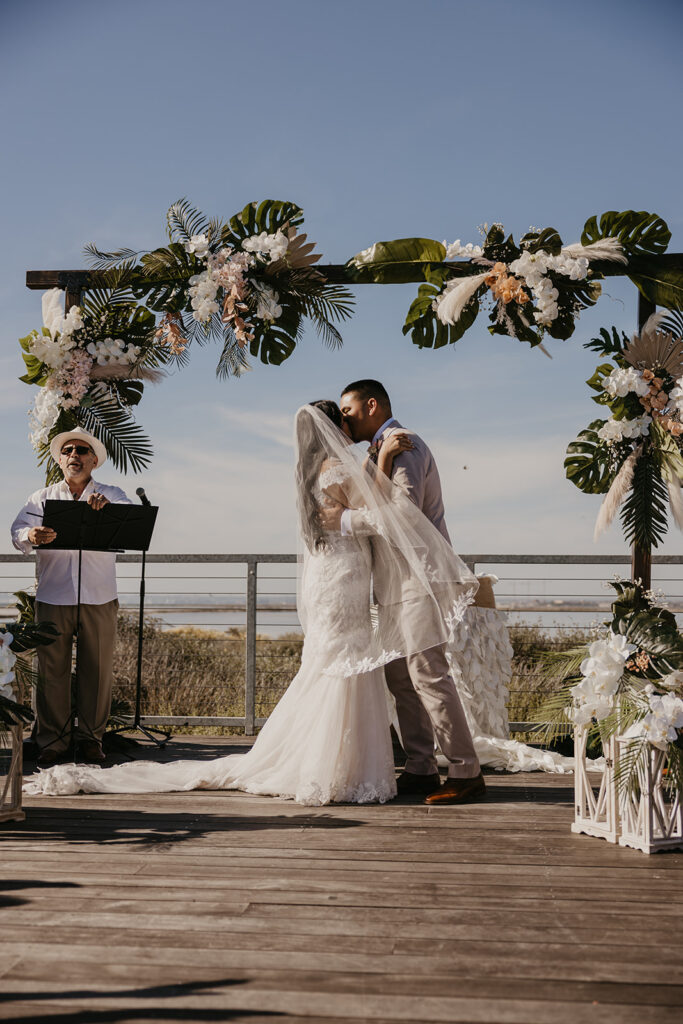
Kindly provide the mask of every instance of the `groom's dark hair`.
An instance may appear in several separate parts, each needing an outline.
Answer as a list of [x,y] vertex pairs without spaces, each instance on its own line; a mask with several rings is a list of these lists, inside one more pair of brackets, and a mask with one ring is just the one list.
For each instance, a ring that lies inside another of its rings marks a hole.
[[374,398],[380,406],[385,407],[391,413],[391,402],[388,394],[385,388],[379,381],[372,379],[363,379],[351,383],[342,389],[341,394],[353,393],[363,400]]

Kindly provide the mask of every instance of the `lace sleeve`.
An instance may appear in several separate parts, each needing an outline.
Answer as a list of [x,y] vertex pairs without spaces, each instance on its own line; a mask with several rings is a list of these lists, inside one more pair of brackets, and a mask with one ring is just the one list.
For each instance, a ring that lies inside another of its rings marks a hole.
[[340,463],[329,463],[327,467],[320,473],[319,480],[319,485],[322,491],[336,485],[342,487],[348,486],[349,480],[349,476]]

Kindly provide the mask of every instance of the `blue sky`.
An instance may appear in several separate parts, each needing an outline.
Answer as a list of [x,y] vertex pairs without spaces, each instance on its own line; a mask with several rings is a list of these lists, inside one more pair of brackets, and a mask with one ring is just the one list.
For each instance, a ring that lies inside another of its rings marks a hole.
[[[151,248],[164,242],[165,209],[183,194],[208,213],[228,217],[254,199],[292,199],[304,208],[307,229],[328,262],[340,262],[377,240],[413,235],[478,242],[478,225],[500,219],[517,237],[531,225],[555,225],[566,242],[576,241],[587,216],[609,209],[648,209],[662,214],[673,231],[672,250],[683,249],[680,116],[682,7],[667,0],[579,0],[568,6],[524,0],[513,5],[495,0],[372,0],[260,2],[144,0],[97,3],[75,0],[4,0],[0,7],[0,63],[3,149],[0,272],[0,425],[6,442],[0,512],[7,523],[41,479],[27,438],[26,411],[33,395],[15,379],[22,372],[16,339],[41,323],[39,294],[24,289],[25,270],[83,266],[82,246]],[[287,551],[295,549],[290,436],[294,409],[312,398],[337,395],[350,378],[375,375],[387,383],[399,419],[422,433],[439,458],[452,537],[461,552],[623,552],[624,543],[617,525],[594,547],[591,533],[599,499],[585,497],[563,478],[565,445],[597,414],[585,383],[597,360],[581,347],[602,325],[635,328],[636,292],[629,282],[611,280],[598,306],[585,314],[570,342],[549,342],[552,360],[513,340],[489,337],[483,317],[457,345],[437,352],[416,349],[400,331],[415,286],[358,287],[356,316],[344,328],[344,349],[330,353],[310,331],[291,360],[279,368],[258,364],[240,380],[215,380],[216,348],[197,349],[188,368],[146,393],[137,416],[155,443],[156,456],[148,473],[122,482],[131,492],[140,482],[162,506],[155,551]],[[663,551],[680,551],[680,536],[671,533]],[[101,479],[121,483],[108,466]]]

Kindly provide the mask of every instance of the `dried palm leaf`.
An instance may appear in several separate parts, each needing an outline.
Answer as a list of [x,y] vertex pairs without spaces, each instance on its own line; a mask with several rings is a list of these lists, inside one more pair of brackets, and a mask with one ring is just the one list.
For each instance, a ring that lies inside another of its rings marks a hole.
[[315,243],[307,243],[307,234],[297,234],[296,228],[290,227],[285,229],[289,242],[287,252],[285,257],[270,264],[267,268],[267,273],[273,275],[288,268],[297,269],[310,267],[321,259],[321,253],[314,253]]
[[624,348],[623,355],[626,360],[637,369],[663,369],[676,379],[683,374],[683,340],[675,337],[667,331],[661,329],[660,322],[667,315],[667,311],[661,311],[650,316],[641,330],[640,335],[634,335],[630,343]]
[[595,525],[593,540],[597,541],[599,537],[611,524],[625,497],[632,486],[635,466],[643,450],[643,444],[640,444],[625,460],[615,478],[601,505]]

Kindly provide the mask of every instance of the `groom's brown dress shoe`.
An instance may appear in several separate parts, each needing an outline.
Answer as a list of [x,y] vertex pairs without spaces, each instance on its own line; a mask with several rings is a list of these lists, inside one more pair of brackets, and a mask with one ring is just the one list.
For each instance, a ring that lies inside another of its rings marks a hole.
[[442,804],[460,804],[474,801],[485,798],[486,792],[486,786],[483,776],[480,772],[475,778],[448,778],[442,787],[437,791],[425,797],[424,803],[429,805]]
[[398,795],[418,794],[421,795],[430,794],[439,789],[440,785],[440,777],[438,772],[427,775],[421,775],[410,772],[404,770],[397,780],[397,791]]

